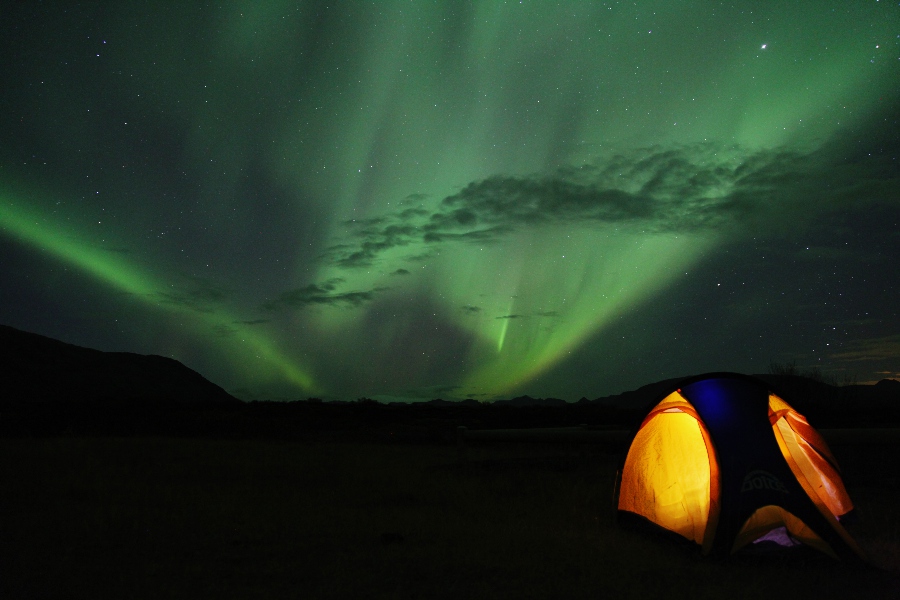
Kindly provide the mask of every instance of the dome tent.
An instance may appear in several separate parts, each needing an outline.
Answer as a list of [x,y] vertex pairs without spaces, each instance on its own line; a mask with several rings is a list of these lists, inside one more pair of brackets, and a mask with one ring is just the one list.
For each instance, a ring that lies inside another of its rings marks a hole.
[[788,404],[759,379],[733,373],[713,373],[685,380],[651,408],[634,436],[617,483],[617,506],[620,517],[637,517],[701,545],[704,554],[725,554],[735,551],[783,526],[791,537],[835,557],[864,558],[861,550],[839,521],[854,508],[841,480],[836,461],[821,436]]

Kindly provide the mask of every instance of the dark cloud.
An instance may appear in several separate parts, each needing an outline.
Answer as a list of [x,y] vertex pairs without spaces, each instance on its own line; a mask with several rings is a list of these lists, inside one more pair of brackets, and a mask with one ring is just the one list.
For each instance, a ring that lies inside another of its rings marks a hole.
[[214,334],[218,337],[229,337],[237,333],[237,329],[228,326],[224,324],[218,324],[213,327]]
[[188,294],[172,292],[160,292],[152,295],[160,303],[183,308],[200,313],[210,313],[214,311],[214,307],[207,303],[202,302]]
[[441,206],[446,212],[433,214],[426,228],[431,233],[487,225],[483,230],[504,233],[512,228],[575,218],[614,222],[650,218],[655,207],[645,198],[619,189],[602,189],[558,178],[537,179],[514,177],[493,177],[471,184],[459,193],[444,200]]
[[560,316],[558,311],[540,311],[535,313],[529,314],[512,314],[495,317],[495,319],[527,319],[532,317],[549,318],[555,318]]
[[304,287],[284,292],[275,301],[265,304],[263,308],[270,311],[282,308],[302,308],[313,305],[323,305],[353,307],[357,307],[373,300],[378,293],[385,291],[390,288],[378,287],[371,290],[342,292],[336,292],[338,284],[345,282],[340,278],[335,278],[319,284],[310,284]]
[[188,291],[189,296],[199,302],[218,303],[226,299],[230,295],[226,291],[216,285],[203,282],[203,285],[194,288]]
[[834,353],[830,357],[837,360],[850,362],[894,360],[900,353],[900,335],[890,335],[881,337],[856,340],[846,343],[843,351]]
[[375,227],[368,225],[355,228],[350,235],[361,242],[348,251],[343,245],[333,246],[327,249],[325,257],[334,257],[335,263],[339,266],[348,268],[370,266],[379,253],[392,248],[405,246],[411,243],[420,236],[419,229],[416,225],[394,224]]
[[436,251],[427,251],[429,252],[420,253],[406,256],[405,260],[409,262],[425,262],[434,258]]
[[421,202],[428,198],[428,194],[420,193],[413,193],[408,195],[403,199],[404,203]]
[[642,232],[685,232],[730,230],[739,235],[758,227],[763,233],[796,233],[796,227],[817,216],[851,207],[894,205],[900,195],[900,175],[896,169],[884,169],[879,158],[848,160],[832,146],[806,153],[780,149],[749,152],[739,149],[702,144],[665,149],[653,148],[612,156],[578,167],[565,167],[543,176],[496,176],[470,183],[459,192],[443,199],[431,213],[419,208],[351,224],[350,243],[330,247],[333,262],[342,267],[370,266],[385,250],[415,244],[436,245],[452,242],[484,244],[500,240],[513,232],[552,223],[577,222],[581,227],[608,223]]
[[425,232],[422,237],[422,240],[427,243],[433,243],[454,241],[489,243],[497,240],[505,234],[513,230],[511,228],[502,226],[498,226],[489,228],[459,233],[436,230],[430,230]]
[[189,277],[183,289],[173,288],[167,291],[154,294],[155,298],[162,303],[181,307],[198,313],[210,313],[214,311],[231,296],[232,292],[205,278]]
[[410,208],[399,212],[397,216],[402,220],[410,220],[416,218],[427,216],[429,213],[429,211],[423,208]]

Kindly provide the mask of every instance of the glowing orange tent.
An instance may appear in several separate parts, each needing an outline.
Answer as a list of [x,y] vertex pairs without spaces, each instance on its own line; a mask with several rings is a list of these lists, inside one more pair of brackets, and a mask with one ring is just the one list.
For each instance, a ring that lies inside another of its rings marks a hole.
[[618,485],[618,515],[638,518],[678,534],[702,546],[704,554],[732,552],[783,527],[784,539],[805,543],[835,557],[864,557],[861,550],[839,521],[854,508],[841,479],[835,459],[822,438],[802,416],[757,378],[731,373],[716,373],[686,380],[654,406],[639,427],[628,452]]

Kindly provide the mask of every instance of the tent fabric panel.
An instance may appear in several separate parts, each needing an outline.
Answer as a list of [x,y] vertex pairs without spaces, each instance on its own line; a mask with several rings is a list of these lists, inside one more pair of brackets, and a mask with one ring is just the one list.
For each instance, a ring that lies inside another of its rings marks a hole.
[[[704,554],[734,551],[782,526],[797,540],[834,557],[866,557],[837,518],[853,508],[830,449],[803,416],[761,382],[737,374],[717,373],[685,380],[647,413],[630,447],[619,480],[618,507],[621,512],[636,516],[701,545]],[[758,470],[780,485],[759,487],[752,477]],[[750,476],[754,489],[745,488]]]
[[774,425],[778,418],[785,417],[796,432],[810,445],[823,456],[838,470],[837,463],[828,445],[818,432],[809,424],[805,417],[794,409],[785,401],[775,394],[769,394],[770,421]]
[[655,416],[644,424],[635,437],[627,455],[621,481],[618,509],[637,514],[700,545],[704,543],[710,507],[710,464],[707,446],[698,420],[684,412],[658,412]]
[[839,475],[828,461],[824,458],[797,433],[786,419],[781,419],[775,424],[789,456],[785,456],[795,475],[799,479],[804,478],[819,500],[833,516],[838,517],[848,513],[853,509],[853,505]]
[[831,464],[832,468],[836,471],[840,470],[834,457],[830,449],[825,441],[821,436],[807,421],[804,416],[794,411],[786,413],[785,418],[795,432],[810,446],[820,455]]
[[703,423],[698,418],[697,422],[707,450],[707,460],[709,468],[709,498],[710,502],[702,547],[703,554],[708,555],[712,550],[721,511],[721,484],[718,460],[712,440],[708,431]]
[[[815,507],[852,552],[865,561],[865,554],[837,519],[834,513],[820,496],[817,490],[804,474],[802,469],[791,452],[780,427],[774,427],[775,438],[791,470]],[[841,488],[848,504],[852,510],[852,504],[841,483]],[[788,427],[788,431],[793,431]]]
[[681,395],[680,390],[676,390],[667,396],[652,409],[644,419],[640,427],[642,427],[659,413],[666,412],[675,412],[680,411],[688,414],[694,417],[695,419],[700,420],[699,416],[696,412],[695,408]]
[[785,401],[777,395],[773,393],[769,393],[769,407],[772,412],[778,412],[784,410],[794,411],[794,409]]
[[780,507],[772,505],[768,505],[759,508],[749,517],[736,537],[731,553],[758,539],[770,531],[783,525],[794,538],[833,557],[838,558],[831,546],[821,538],[801,520],[788,511]]
[[650,412],[663,411],[670,408],[688,408],[692,410],[694,409],[687,400],[681,395],[680,390],[676,390],[668,395],[653,408]]

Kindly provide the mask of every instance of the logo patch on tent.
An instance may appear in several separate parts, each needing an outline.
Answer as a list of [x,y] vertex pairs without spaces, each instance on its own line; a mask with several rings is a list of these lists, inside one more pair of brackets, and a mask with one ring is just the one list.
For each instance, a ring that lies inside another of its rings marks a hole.
[[790,493],[785,486],[775,475],[763,470],[754,470],[747,474],[743,481],[741,491],[743,493],[756,490],[768,490],[780,492],[786,494]]

